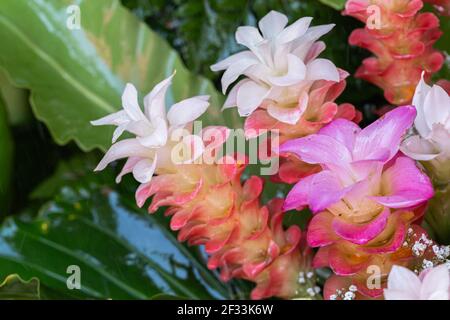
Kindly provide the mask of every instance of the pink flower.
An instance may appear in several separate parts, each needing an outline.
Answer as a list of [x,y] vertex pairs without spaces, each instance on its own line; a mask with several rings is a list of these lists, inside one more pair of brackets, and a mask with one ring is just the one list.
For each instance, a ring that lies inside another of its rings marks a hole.
[[[185,154],[186,158],[176,160],[187,162],[194,161],[202,154],[204,147],[203,141],[200,137],[184,132],[183,128],[204,113],[209,105],[209,96],[198,96],[183,100],[173,105],[166,114],[165,95],[174,75],[157,84],[154,88],[144,99],[144,111],[139,107],[137,89],[131,84],[127,84],[122,97],[123,110],[117,112],[92,122],[93,125],[113,125],[117,126],[112,139],[113,144],[95,170],[99,171],[104,169],[109,163],[122,158],[129,158],[117,178],[118,183],[123,175],[132,172],[135,179],[141,183],[148,183],[157,169],[163,166],[170,166],[174,164],[171,153],[175,145],[181,142],[192,151]],[[137,137],[131,138],[115,142],[125,130]]]
[[280,153],[287,152],[295,154],[303,161],[310,164],[320,164],[323,170],[299,181],[288,195],[285,204],[285,210],[296,209],[307,205],[316,213],[326,209],[343,211],[346,216],[358,215],[362,218],[366,212],[378,215],[384,206],[392,208],[406,208],[416,206],[426,201],[432,196],[433,192],[431,185],[427,177],[419,170],[411,159],[397,154],[401,140],[407,129],[411,126],[416,114],[415,109],[410,106],[404,106],[391,111],[371,125],[362,130],[353,122],[339,118],[315,134],[287,142],[280,147]]
[[440,266],[424,270],[418,276],[413,272],[406,268],[399,266],[393,266],[388,278],[388,282],[387,289],[384,290],[384,295],[386,300],[449,300],[450,282],[449,271],[447,265],[440,265]]
[[321,42],[316,42],[321,36],[329,32],[335,25],[325,25],[308,28],[313,18],[305,17],[286,27],[288,20],[286,16],[276,11],[271,11],[259,21],[259,29],[249,26],[239,27],[236,32],[236,41],[250,49],[231,56],[210,67],[214,71],[226,70],[222,78],[222,89],[225,94],[228,87],[242,75],[247,77],[237,83],[230,92],[224,106],[226,108],[237,106],[240,116],[248,116],[260,106],[265,100],[268,104],[267,110],[272,117],[284,123],[295,124],[304,112],[307,105],[307,92],[315,80],[326,80],[338,82],[340,78],[338,70],[332,62],[326,59],[316,58],[325,48],[325,44]]

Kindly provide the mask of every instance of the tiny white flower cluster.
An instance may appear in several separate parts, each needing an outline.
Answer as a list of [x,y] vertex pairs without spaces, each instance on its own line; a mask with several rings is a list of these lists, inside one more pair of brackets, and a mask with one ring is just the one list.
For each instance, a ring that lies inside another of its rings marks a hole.
[[311,297],[313,297],[321,293],[321,288],[318,286],[314,286],[311,284],[315,284],[315,278],[314,280],[315,275],[313,271],[303,272],[303,271],[299,273],[298,279],[298,283],[303,286],[304,285],[312,285],[306,288],[306,293]]
[[[425,234],[422,234],[419,240],[418,240],[413,244],[412,249],[414,255],[418,257],[423,255],[424,252],[432,245],[433,245],[433,241],[427,238]],[[409,228],[408,233],[412,233],[412,229],[410,229]]]
[[337,289],[335,294],[330,295],[330,300],[354,300],[356,297],[357,287],[354,285],[350,285],[348,289],[343,288],[341,289]]

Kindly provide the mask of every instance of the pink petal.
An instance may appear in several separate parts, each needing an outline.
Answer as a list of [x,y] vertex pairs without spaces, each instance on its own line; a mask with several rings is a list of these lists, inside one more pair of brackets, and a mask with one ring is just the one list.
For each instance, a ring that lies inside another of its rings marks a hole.
[[280,153],[289,152],[296,154],[303,161],[311,164],[315,164],[319,163],[324,164],[330,163],[331,164],[340,164],[344,165],[352,161],[351,155],[348,149],[341,143],[335,139],[329,136],[316,134],[313,134],[306,137],[292,140],[290,140],[281,145],[279,149]]
[[394,164],[383,173],[382,178],[382,187],[384,196],[373,197],[371,198],[381,204],[391,208],[406,208],[415,206],[423,203],[430,199],[434,193],[431,182],[427,175],[420,171],[413,160],[403,156],[401,156],[396,159]]
[[346,146],[349,151],[352,151],[353,149],[356,136],[361,130],[354,122],[343,119],[336,119],[328,125],[321,129],[318,134],[330,136]]
[[313,216],[313,217],[308,226],[307,236],[307,240],[308,244],[312,247],[323,247],[329,245],[339,239],[334,233],[332,227],[332,222],[334,217],[330,212],[324,211]]
[[388,208],[385,208],[375,219],[370,222],[366,224],[361,225],[350,223],[338,218],[334,219],[332,226],[336,234],[349,241],[356,244],[365,244],[379,235],[384,228],[385,228],[390,211]]
[[[392,158],[398,151],[400,142],[403,136],[413,123],[416,113],[414,107],[410,106],[405,106],[403,107],[398,107],[392,111],[389,112],[375,122],[364,129],[357,135],[353,152],[354,160],[377,160],[386,162]],[[383,156],[385,152],[381,150],[388,150],[387,156]]]

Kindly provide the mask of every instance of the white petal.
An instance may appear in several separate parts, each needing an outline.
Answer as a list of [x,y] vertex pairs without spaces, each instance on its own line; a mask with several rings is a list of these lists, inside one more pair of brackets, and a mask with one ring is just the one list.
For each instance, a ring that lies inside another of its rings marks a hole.
[[425,101],[426,97],[431,89],[431,87],[426,84],[424,80],[424,72],[422,72],[421,79],[416,88],[412,103],[415,107],[417,111],[417,115],[415,121],[415,127],[419,133],[423,137],[427,137],[430,131],[431,131],[431,127],[428,127],[426,120],[425,109]]
[[384,289],[384,296],[385,300],[418,300],[419,298],[419,296],[411,292],[395,290],[388,289]]
[[308,29],[309,26],[313,18],[311,17],[303,17],[282,31],[277,38],[277,43],[281,43],[282,44],[290,42],[304,35]]
[[268,39],[272,38],[280,33],[288,23],[288,19],[287,16],[279,12],[272,10],[267,14],[259,21],[258,25],[264,37],[264,38]]
[[432,128],[433,124],[441,123],[445,125],[447,118],[448,120],[450,109],[450,102],[449,97],[445,90],[441,86],[434,85],[429,92],[425,99],[424,107],[424,111],[426,116],[426,122],[429,128]]
[[290,54],[287,55],[288,63],[288,69],[286,75],[278,77],[268,77],[271,83],[277,86],[288,86],[296,84],[300,82],[305,79],[306,75],[306,67],[302,60],[301,60],[295,55]]
[[225,94],[227,89],[230,84],[237,80],[238,77],[242,74],[250,67],[258,63],[258,60],[254,59],[243,59],[236,62],[230,66],[229,67],[225,72],[222,77],[221,81],[222,89],[223,94]]
[[330,60],[324,59],[319,58],[312,61],[307,64],[307,71],[306,80],[326,80],[330,81],[339,82],[340,78],[339,76],[339,72],[334,64]]
[[244,79],[240,81],[230,90],[223,105],[222,110],[230,108],[238,106],[237,105],[237,94],[240,87],[245,83],[250,81],[252,81],[248,79]]
[[109,149],[95,169],[95,171],[100,171],[104,169],[110,163],[114,161],[122,158],[131,157],[141,157],[143,158],[148,157],[151,152],[152,151],[140,144],[137,139],[126,139],[113,144]]
[[112,141],[112,143],[115,143],[117,140],[123,133],[126,129],[126,124],[121,124],[123,125],[119,125],[115,130],[113,134]]
[[257,28],[249,26],[242,26],[237,28],[237,30],[235,35],[237,43],[241,44],[251,49],[255,46],[260,43],[264,40],[259,32]]
[[137,138],[139,142],[144,146],[149,148],[153,148],[162,146],[167,143],[168,135],[168,127],[167,123],[165,119],[160,118],[155,120],[154,124],[152,123],[154,128],[152,132],[148,135],[139,137]]
[[198,96],[183,100],[173,105],[168,112],[167,116],[170,126],[181,126],[191,122],[195,120],[203,114],[207,109],[209,105],[208,98],[209,100],[209,96]]
[[172,79],[175,75],[175,71],[173,74],[161,82],[156,85],[149,94],[144,97],[144,101],[145,113],[148,119],[165,118],[166,111],[165,110],[165,96],[168,88],[171,84]]
[[447,265],[443,264],[428,271],[423,279],[421,291],[420,295],[422,300],[449,300],[449,291],[448,293],[450,282],[449,275],[449,271],[446,266]]
[[127,114],[124,110],[120,110],[120,111],[108,115],[97,120],[91,121],[90,123],[95,126],[106,125],[114,125],[118,126],[122,124],[126,123],[131,120],[130,119]]
[[142,183],[146,183],[150,182],[154,173],[156,166],[157,162],[157,158],[156,153],[153,159],[143,159],[136,163],[132,170],[134,178],[139,182]]
[[260,85],[253,81],[249,81],[242,84],[239,89],[237,93],[237,101],[238,111],[241,116],[247,116],[253,112],[262,102],[265,98],[269,91],[267,87]]
[[238,61],[245,59],[257,59],[257,58],[254,53],[248,50],[247,50],[235,54],[231,56],[230,56],[223,60],[215,64],[210,66],[211,71],[218,71],[227,69],[227,68]]
[[330,31],[334,28],[335,24],[330,24],[326,25],[322,25],[316,26],[309,28],[305,34],[301,37],[293,42],[293,51],[299,50],[298,49],[298,47],[307,44],[308,48],[317,40],[324,35]]
[[281,122],[289,124],[294,125],[298,122],[302,115],[305,111],[307,107],[309,98],[307,94],[303,93],[299,101],[298,105],[293,108],[285,108],[272,103],[268,105],[267,110],[269,115]]
[[[388,277],[388,283],[387,288],[385,291],[385,297],[386,295],[386,290],[388,293],[388,297],[390,292],[392,293],[397,292],[402,293],[405,295],[409,295],[413,297],[419,297],[421,286],[421,282],[417,275],[413,272],[406,268],[399,266],[394,265],[391,270]],[[392,298],[392,294],[390,298]]]
[[129,117],[133,120],[140,120],[145,117],[140,108],[138,102],[138,94],[136,89],[132,84],[128,83],[127,83],[124,91],[122,95],[122,104],[125,111]]
[[123,176],[133,171],[133,167],[142,159],[139,157],[129,157],[126,162],[118,176],[116,178],[116,183],[120,183]]
[[424,139],[417,135],[406,138],[403,142],[400,149],[404,154],[415,160],[422,161],[427,161],[431,160],[435,158],[439,155],[440,151],[435,148],[430,142]]

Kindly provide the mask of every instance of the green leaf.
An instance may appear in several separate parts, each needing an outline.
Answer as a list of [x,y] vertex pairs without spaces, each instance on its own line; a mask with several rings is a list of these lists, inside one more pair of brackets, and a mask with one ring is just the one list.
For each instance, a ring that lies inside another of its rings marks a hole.
[[39,279],[33,278],[27,281],[23,280],[18,274],[11,274],[6,277],[0,285],[0,300],[36,300],[40,299],[40,286]]
[[31,89],[31,102],[35,115],[48,126],[56,142],[63,144],[73,140],[85,151],[98,147],[104,150],[109,146],[113,128],[92,127],[89,122],[119,109],[121,104],[120,97],[126,81],[137,85],[142,98],[156,84],[177,70],[177,74],[168,95],[168,104],[190,96],[200,94],[210,94],[212,105],[203,119],[205,125],[213,123],[234,126],[237,120],[237,112],[222,114],[219,110],[223,101],[222,95],[217,92],[211,82],[188,71],[175,51],[163,40],[123,7],[118,0],[81,0],[76,2],[80,9],[81,29],[69,29],[66,25],[67,21],[72,21],[71,13],[67,12],[68,7],[73,4],[73,0],[49,0],[45,1],[0,1],[0,37],[2,41],[2,48],[0,52],[0,66],[5,68],[16,85]]
[[13,149],[13,143],[11,135],[7,118],[6,109],[3,102],[1,95],[0,96],[0,146],[1,150],[0,159],[0,216],[5,214],[5,212],[8,208],[10,193],[10,182],[12,169]]
[[0,94],[4,100],[5,106],[7,110],[9,123],[14,126],[16,125],[20,125],[27,122],[30,119],[31,111],[28,100],[28,93],[26,90],[18,88],[12,85],[5,72],[0,69]]
[[318,0],[321,2],[337,10],[342,10],[345,8],[345,4],[347,0]]
[[[167,218],[160,212],[150,216],[145,210],[137,210],[132,191],[136,187],[130,183],[131,179],[124,181],[123,188],[114,186],[112,171],[107,171],[100,174],[89,173],[83,177],[75,175],[69,178],[54,198],[43,206],[35,219],[14,217],[6,219],[0,230],[0,278],[15,272],[26,278],[38,277],[43,286],[64,297],[78,298],[119,299],[148,299],[160,294],[196,299],[231,298],[231,287],[222,283],[215,274],[207,269],[204,254],[195,247],[189,248],[176,240],[176,234],[169,230]],[[79,266],[81,289],[69,290],[66,283],[69,276],[66,269],[71,265]]]

